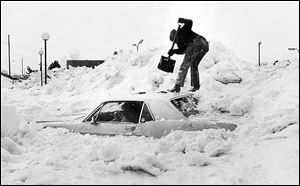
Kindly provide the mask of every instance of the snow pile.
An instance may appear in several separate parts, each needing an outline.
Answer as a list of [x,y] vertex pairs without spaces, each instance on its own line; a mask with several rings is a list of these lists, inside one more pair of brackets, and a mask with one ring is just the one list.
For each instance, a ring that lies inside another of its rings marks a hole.
[[229,109],[230,114],[236,116],[242,116],[249,112],[251,112],[252,107],[253,103],[253,98],[246,98],[244,99],[239,99],[235,100],[230,104]]
[[8,78],[7,78],[2,75],[1,76],[1,87],[11,87],[12,83],[12,81]]
[[[133,137],[119,136],[112,137],[89,135],[83,135],[72,133],[65,129],[40,129],[37,124],[25,125],[21,126],[13,141],[7,138],[2,141],[2,150],[4,152],[2,161],[8,161],[9,157],[14,157],[14,163],[18,164],[26,160],[25,164],[29,166],[28,169],[23,169],[9,174],[24,175],[19,177],[14,178],[14,176],[7,178],[12,183],[40,184],[53,183],[71,183],[66,181],[64,177],[56,175],[50,172],[57,171],[67,171],[71,179],[79,182],[88,180],[93,177],[92,183],[104,183],[108,180],[113,183],[116,183],[111,176],[121,176],[129,172],[137,177],[144,175],[148,175],[158,177],[169,172],[171,173],[177,168],[208,166],[218,162],[213,157],[209,157],[210,149],[199,152],[196,146],[207,143],[203,149],[207,149],[216,138],[223,141],[229,140],[233,134],[225,131],[207,130],[197,134],[191,132],[181,131],[177,131],[161,139],[157,139],[131,136]],[[174,151],[164,152],[157,152],[157,145],[162,144],[165,140],[174,143]],[[193,144],[186,144],[187,152],[180,152],[175,146],[180,146],[183,140]],[[124,183],[134,183],[134,180],[127,179]],[[206,142],[200,143],[199,138],[206,139]],[[2,168],[7,169],[9,164],[4,164]],[[46,172],[51,173],[46,176]],[[85,174],[81,174],[84,170]]]
[[155,153],[157,154],[161,153],[178,152],[186,153],[191,151],[195,151],[203,153],[207,153],[208,156],[216,156],[227,152],[231,150],[231,146],[229,141],[233,139],[234,137],[232,133],[225,131],[225,129],[219,130],[210,129],[202,131],[194,132],[188,132],[182,133],[182,131],[175,131],[170,134],[161,140],[159,142],[156,148]]
[[[20,82],[1,84],[1,156],[1,184],[196,184],[297,184],[299,179],[299,61],[292,61],[288,65],[268,64],[257,67],[241,60],[221,43],[217,41],[210,44],[210,50],[199,65],[201,88],[194,94],[198,101],[196,114],[189,117],[194,120],[206,118],[218,120],[225,120],[238,125],[237,129],[232,132],[211,129],[202,131],[175,131],[160,139],[131,136],[106,136],[84,135],[72,133],[66,129],[43,129],[35,120],[57,120],[86,114],[97,106],[102,99],[140,91],[152,91],[165,90],[174,85],[177,74],[165,73],[157,69],[160,57],[168,51],[169,45],[137,52],[129,51],[107,58],[105,62],[94,69],[82,67],[49,71],[49,84],[40,87],[40,73],[33,73],[28,80]],[[172,56],[176,61],[175,72],[179,69],[183,56]],[[189,88],[190,78],[188,73],[183,92]],[[1,82],[7,81],[1,77]]]
[[157,157],[153,154],[141,153],[142,152],[135,154],[128,154],[125,156],[121,158],[120,167],[122,170],[129,171],[141,171],[151,175],[152,176],[157,176],[168,170],[167,169],[166,166],[161,162],[159,161]]
[[[292,115],[295,115],[299,108],[298,102],[294,100],[299,100],[299,65],[297,60],[288,67],[279,69],[275,66],[271,65],[257,69],[246,66],[241,66],[237,65],[232,67],[231,72],[234,68],[234,73],[238,75],[242,80],[239,84],[233,83],[226,85],[217,81],[215,81],[211,78],[204,77],[203,83],[202,83],[204,89],[196,94],[200,97],[201,102],[198,109],[204,112],[216,112],[214,111],[231,113],[233,115],[242,116],[246,114],[256,116],[261,119],[264,117],[269,117],[270,115],[277,114],[286,110],[292,111]],[[214,66],[210,70],[203,72],[210,74],[221,69],[226,69],[228,64],[226,63],[221,63]],[[261,115],[262,111],[266,114]],[[230,80],[234,81],[234,77]]]
[[208,166],[211,162],[211,161],[208,156],[208,155],[194,151],[191,151],[187,153],[185,157],[186,161],[186,163],[190,166]]
[[[33,121],[45,119],[52,111],[56,115],[61,115],[81,113],[87,114],[88,110],[101,100],[102,98],[141,91],[151,91],[166,90],[174,85],[177,74],[164,73],[157,68],[160,57],[168,51],[168,45],[156,48],[151,48],[138,53],[130,51],[120,53],[116,56],[109,57],[102,65],[98,66],[94,69],[91,68],[81,67],[66,69],[61,69],[54,71],[49,71],[48,75],[52,78],[48,80],[48,84],[40,87],[40,75],[38,72],[31,75],[29,79],[15,85],[15,87],[26,89],[33,99],[28,99],[24,100],[25,107],[19,108],[26,121]],[[223,46],[219,41],[211,42],[210,51],[203,59],[200,65],[200,72],[202,84],[206,86],[208,81],[214,84],[218,83],[216,80],[226,83],[239,83],[243,77],[242,68],[250,66],[240,61],[230,50]],[[177,61],[174,72],[178,71],[180,64],[183,59],[183,55],[180,55],[172,57]],[[185,86],[182,91],[189,89],[189,82]],[[187,82],[191,81],[188,73]],[[214,65],[208,65],[212,60]]]
[[111,161],[115,161],[120,155],[122,151],[120,146],[121,146],[120,144],[108,142],[109,143],[99,144],[97,143],[92,145],[91,160],[95,161],[102,160],[107,162]]
[[1,140],[1,148],[5,149],[8,152],[12,154],[21,154],[22,152],[22,150],[19,145],[14,142],[11,138],[7,137],[2,137]]
[[[173,83],[168,80],[174,81],[176,77],[176,73],[170,74],[160,71],[157,67],[160,57],[168,51],[168,46],[163,46],[158,48],[152,48],[136,53],[131,51],[119,53],[117,56],[113,56],[106,59],[105,63],[94,68],[96,69],[82,67],[70,68],[69,70],[65,69],[60,69],[55,71],[49,71],[49,75],[50,77],[48,85],[42,87],[44,95],[52,95],[61,96],[64,94],[68,94],[68,96],[75,96],[83,94],[86,92],[90,93],[92,91],[101,92],[109,90],[114,93],[116,90],[123,89],[122,93],[137,90],[153,91],[159,88],[164,89],[169,88]],[[214,74],[221,78],[225,78],[230,81],[232,78],[229,71],[232,71],[232,66],[238,67],[235,63],[240,61],[230,50],[223,46],[221,42],[215,41],[217,42],[211,42],[210,52],[205,56],[200,66],[202,71],[211,67],[214,65],[206,65],[212,61],[216,64],[226,63],[227,65],[222,65]],[[40,85],[40,80],[39,73],[33,73],[33,75],[24,83],[18,86],[27,89],[38,88]],[[179,69],[180,64],[183,59],[183,55],[173,57],[177,62],[175,67],[175,71]],[[228,72],[219,72],[225,66]]]
[[10,136],[16,133],[17,130],[20,123],[20,120],[17,113],[17,107],[12,105],[5,105],[1,103],[1,137],[8,136]]

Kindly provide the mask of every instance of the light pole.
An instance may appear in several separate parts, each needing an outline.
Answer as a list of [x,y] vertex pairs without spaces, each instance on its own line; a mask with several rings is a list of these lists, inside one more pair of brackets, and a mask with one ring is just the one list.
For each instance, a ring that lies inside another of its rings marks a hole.
[[262,43],[260,40],[258,43],[258,66],[260,66],[260,46]]
[[41,86],[43,86],[43,82],[42,73],[42,58],[43,52],[42,47],[39,52],[38,52],[40,56],[40,64],[41,78]]
[[11,72],[10,59],[10,36],[8,33],[8,53],[9,67],[9,76],[11,76]]
[[295,48],[288,48],[288,50],[297,50],[299,54],[299,49]]
[[23,75],[23,57],[22,59],[22,77]]
[[46,56],[47,52],[46,47],[47,44],[46,43],[47,41],[50,37],[49,33],[46,32],[42,34],[41,37],[44,41],[45,47],[44,51],[45,49],[45,86],[47,83],[47,54]]
[[137,43],[139,44],[132,44],[132,46],[136,46],[138,52],[139,45],[143,42],[143,39],[142,39]]

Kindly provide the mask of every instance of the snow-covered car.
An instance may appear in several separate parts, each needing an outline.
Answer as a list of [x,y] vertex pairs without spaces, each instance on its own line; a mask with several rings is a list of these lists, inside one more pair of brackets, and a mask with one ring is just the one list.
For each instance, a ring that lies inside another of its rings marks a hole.
[[125,135],[148,136],[159,138],[166,135],[175,130],[195,131],[214,128],[215,129],[223,128],[232,131],[238,126],[235,124],[204,119],[196,120],[192,120],[187,117],[189,114],[196,111],[197,99],[195,99],[192,93],[177,95],[166,93],[154,93],[150,94],[144,93],[106,100],[100,103],[98,107],[97,107],[81,121],[46,123],[44,127],[66,128],[74,132],[78,132],[84,134],[111,135]]

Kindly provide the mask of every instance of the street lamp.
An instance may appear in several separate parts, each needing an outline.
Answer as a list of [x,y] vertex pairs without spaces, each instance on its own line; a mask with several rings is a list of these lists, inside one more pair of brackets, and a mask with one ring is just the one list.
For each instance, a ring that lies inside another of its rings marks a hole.
[[260,67],[260,46],[262,43],[260,40],[258,43],[258,64]]
[[22,77],[23,75],[23,57],[22,59]]
[[8,52],[9,66],[9,76],[11,76],[11,65],[10,62],[11,64],[10,59],[10,36],[8,33]]
[[45,45],[45,50],[44,48],[45,52],[45,86],[47,83],[47,57],[46,53],[47,55],[46,44],[47,41],[50,37],[49,33],[46,32],[42,34],[41,37],[44,41]]
[[295,48],[288,48],[288,50],[297,50],[299,54],[299,49]]
[[142,39],[137,43],[139,44],[132,44],[132,46],[136,46],[138,52],[139,45],[143,42],[143,39]]
[[8,42],[1,41],[1,43],[9,45],[8,46],[8,59],[9,67],[8,65],[9,71],[8,73],[10,77],[11,75],[11,67],[10,52],[10,36],[8,33]]
[[43,84],[42,71],[42,58],[43,52],[42,48],[41,48],[38,53],[39,53],[40,57],[40,64],[41,78],[41,87]]

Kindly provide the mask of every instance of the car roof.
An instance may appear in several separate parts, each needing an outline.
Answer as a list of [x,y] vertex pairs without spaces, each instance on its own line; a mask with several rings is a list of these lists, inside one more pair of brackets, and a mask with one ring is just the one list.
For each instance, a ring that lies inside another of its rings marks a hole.
[[114,97],[107,98],[104,100],[102,101],[140,101],[157,100],[168,101],[174,99],[182,97],[185,97],[193,95],[192,93],[177,93],[161,92],[138,92],[138,93],[123,95],[118,96]]
[[[122,95],[103,99],[99,104],[106,102],[117,101],[142,101],[147,103],[150,105],[150,109],[155,119],[156,120],[165,119],[170,120],[168,119],[175,120],[186,119],[186,118],[170,101],[177,98],[191,96],[194,94],[190,93],[179,93],[157,92],[148,92],[150,93],[142,92],[138,92],[138,93],[127,95]],[[91,113],[83,120],[85,120],[98,108],[95,108],[94,111],[89,112]]]

